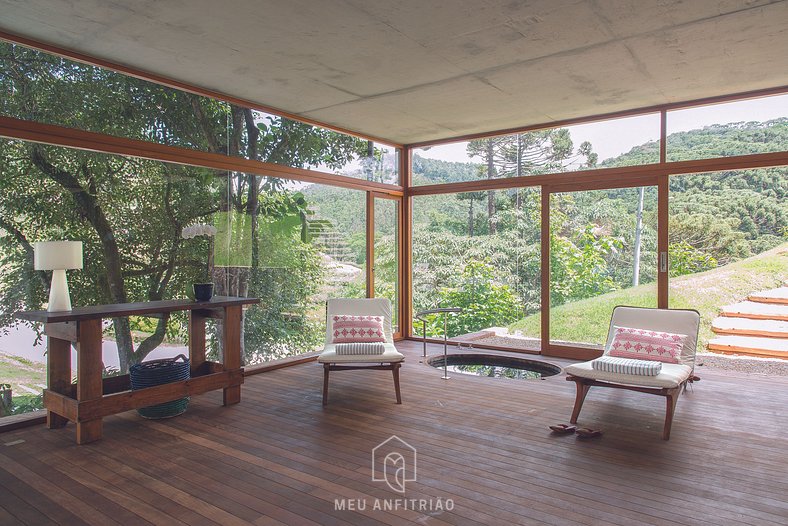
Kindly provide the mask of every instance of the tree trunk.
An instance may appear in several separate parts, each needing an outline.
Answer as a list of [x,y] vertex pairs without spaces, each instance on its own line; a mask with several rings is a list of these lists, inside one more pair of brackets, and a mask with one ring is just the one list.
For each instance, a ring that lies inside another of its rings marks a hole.
[[[523,161],[523,144],[522,133],[517,135],[516,171],[515,176],[519,177],[523,175],[522,165]],[[515,199],[515,208],[518,212],[522,210],[522,202],[520,189],[515,189],[516,194]]]
[[472,194],[469,200],[469,206],[468,229],[468,233],[469,237],[473,237],[474,233],[474,195]]
[[[493,190],[488,190],[487,194],[488,200],[488,212],[489,234],[493,236],[496,232],[495,213],[495,196]],[[493,179],[495,174],[494,159],[494,148],[493,139],[487,139],[487,150],[486,154],[487,160],[487,179],[489,180]]]
[[367,140],[367,147],[366,158],[363,164],[365,175],[368,181],[374,181],[374,145],[373,141]]
[[635,235],[634,244],[633,271],[633,277],[632,286],[639,286],[639,267],[641,256],[641,243],[642,225],[644,201],[644,187],[640,187],[639,190],[638,205],[636,217]]
[[[71,194],[78,208],[94,229],[99,237],[104,258],[106,283],[110,302],[115,303],[128,303],[122,272],[122,265],[120,253],[112,228],[103,211],[93,195],[84,189],[74,175],[51,164],[46,158],[40,146],[34,145],[31,151],[31,159],[36,167]],[[126,372],[135,359],[130,326],[128,318],[113,318],[121,372]]]

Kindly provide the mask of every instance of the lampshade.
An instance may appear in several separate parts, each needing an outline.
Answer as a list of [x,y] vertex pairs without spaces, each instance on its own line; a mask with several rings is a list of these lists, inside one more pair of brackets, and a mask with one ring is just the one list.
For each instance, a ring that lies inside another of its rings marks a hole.
[[35,270],[50,270],[83,269],[83,253],[81,241],[46,241],[34,243],[34,266]]

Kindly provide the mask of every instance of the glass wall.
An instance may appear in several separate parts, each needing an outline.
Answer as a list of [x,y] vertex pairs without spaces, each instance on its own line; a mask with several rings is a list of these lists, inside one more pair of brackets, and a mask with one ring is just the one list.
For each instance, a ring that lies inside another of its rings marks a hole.
[[0,42],[0,90],[4,95],[0,100],[0,115],[32,121],[218,154],[236,156],[298,168],[313,169],[355,178],[392,184],[399,184],[398,151],[393,147],[214,99],[192,94],[6,42]]
[[[71,273],[70,280],[74,306],[190,297],[193,283],[212,281],[217,294],[261,297],[262,303],[244,311],[243,354],[246,366],[320,349],[325,337],[325,302],[328,297],[364,297],[366,293],[366,192],[235,172],[185,166],[3,139],[0,144],[0,262],[4,271],[0,277],[0,325],[0,384],[10,384],[14,400],[2,413],[25,411],[40,406],[40,392],[45,383],[45,341],[37,325],[17,322],[14,312],[45,307],[50,275],[32,270],[32,242],[49,239],[72,239],[84,242],[85,268]],[[188,93],[10,43],[0,42],[0,116],[223,155],[235,156],[382,183],[399,184],[399,152],[392,147],[225,102]],[[146,359],[175,355],[186,350],[186,317],[180,313],[160,319],[119,318],[105,328],[104,363],[106,374],[125,373],[130,365]],[[396,271],[379,273],[381,293],[398,301],[398,217],[386,210],[387,203],[381,205],[378,247],[381,268]],[[209,356],[217,359],[221,356],[220,329],[210,326]]]
[[[540,192],[537,188],[414,197],[413,202],[413,312],[439,307],[462,307],[463,313],[449,316],[448,331],[450,338],[472,345],[491,345],[535,352],[539,351],[540,259]],[[441,316],[430,316],[428,320],[428,336],[443,337],[443,321]],[[414,323],[414,333],[420,334],[422,325],[417,319]]]
[[659,162],[660,119],[658,113],[570,126],[426,147],[415,149],[413,155],[413,182],[414,186],[534,175],[608,167],[640,165]]
[[605,344],[610,316],[615,306],[622,305],[657,307],[657,187],[641,187],[610,190],[583,191],[550,194],[550,342],[556,344],[600,348]]
[[392,322],[393,332],[399,332],[399,261],[400,257],[399,250],[399,222],[400,218],[399,207],[399,201],[385,198],[375,197],[374,202],[374,259],[373,263],[374,281],[374,296],[387,298],[391,301],[392,309]]
[[[45,344],[40,325],[15,320],[14,312],[46,308],[51,273],[33,269],[33,242],[68,239],[83,241],[84,268],[68,272],[73,306],[79,306],[188,297],[193,283],[209,281],[214,262],[229,259],[225,250],[214,241],[213,229],[226,230],[219,202],[228,181],[227,174],[217,171],[0,139],[0,266],[0,325],[0,358],[3,362],[1,383],[11,385],[14,399],[12,413],[41,406],[40,394],[45,382]],[[127,371],[129,366],[146,358],[172,357],[186,350],[186,316],[181,313],[159,318],[128,317],[112,319],[105,328],[103,363],[106,376]],[[199,236],[190,235],[198,225]],[[76,371],[75,356],[71,368]]]
[[366,297],[366,194],[362,191],[268,178],[261,181],[261,218],[258,238],[259,248],[252,260],[257,270],[251,273],[257,287],[248,293],[261,298],[261,306],[245,318],[246,364],[255,364],[317,350],[325,344],[326,324],[326,299],[336,297]]
[[[0,322],[5,333],[0,337],[1,384],[10,384],[14,402],[7,412],[18,412],[41,406],[40,394],[45,382],[45,342],[39,325],[14,320],[14,312],[46,307],[50,275],[32,268],[34,241],[72,239],[84,243],[84,269],[68,273],[73,305],[77,306],[191,297],[193,283],[213,282],[216,294],[261,297],[262,303],[245,311],[243,339],[244,364],[251,365],[320,349],[325,339],[325,300],[330,297],[364,297],[366,293],[366,192],[239,173],[212,170],[0,139],[0,263],[4,270],[0,278]],[[126,373],[130,365],[146,359],[170,357],[186,351],[186,315],[176,314],[160,319],[137,317],[115,319],[106,327],[103,360],[106,374]],[[209,357],[218,358],[221,353],[218,325],[210,327]]]
[[[671,308],[692,308],[701,311],[700,350],[715,336],[749,331],[753,321],[737,317],[718,318],[724,307],[746,302],[751,294],[783,286],[788,278],[788,167],[770,168],[670,176],[670,271],[669,304]],[[774,322],[767,319],[757,323],[768,332]],[[714,325],[721,334],[715,335]]]
[[669,111],[667,115],[667,161],[691,160],[783,151],[788,149],[788,94]]

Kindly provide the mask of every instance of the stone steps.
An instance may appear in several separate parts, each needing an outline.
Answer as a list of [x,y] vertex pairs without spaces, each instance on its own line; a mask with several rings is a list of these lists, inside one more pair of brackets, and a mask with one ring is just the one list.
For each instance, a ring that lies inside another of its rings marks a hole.
[[748,299],[753,302],[784,305],[788,305],[788,285],[780,288],[764,291],[756,292],[750,295]]
[[754,319],[788,321],[788,305],[784,305],[768,303],[762,303],[749,300],[734,304],[722,307],[720,316]]
[[788,338],[788,322],[776,320],[766,320],[731,317],[718,317],[712,321],[712,329],[715,334],[722,335],[731,335],[780,338]]
[[788,358],[788,339],[768,338],[764,338],[744,336],[722,336],[711,340],[708,342],[708,350],[715,352],[764,357],[769,357]]
[[776,357],[788,359],[788,285],[769,290],[754,292],[748,296],[747,300],[735,304],[722,307],[719,316],[712,321],[712,331],[718,336],[709,341],[707,347],[709,351],[720,353],[765,357]]

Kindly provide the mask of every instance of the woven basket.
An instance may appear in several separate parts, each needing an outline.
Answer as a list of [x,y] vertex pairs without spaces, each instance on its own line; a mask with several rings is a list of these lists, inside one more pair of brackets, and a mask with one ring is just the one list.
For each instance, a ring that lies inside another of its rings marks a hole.
[[[132,391],[183,380],[190,380],[190,366],[189,359],[183,353],[174,358],[153,360],[130,366],[130,379]],[[179,415],[186,411],[189,401],[189,396],[177,400],[138,409],[138,413],[145,418],[154,419],[167,418]]]

